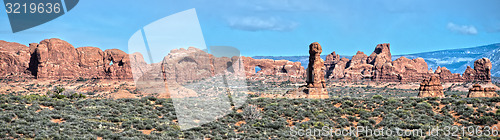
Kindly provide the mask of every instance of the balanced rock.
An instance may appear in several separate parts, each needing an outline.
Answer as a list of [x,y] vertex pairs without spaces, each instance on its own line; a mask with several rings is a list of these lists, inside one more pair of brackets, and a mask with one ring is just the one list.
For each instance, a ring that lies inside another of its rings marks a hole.
[[437,76],[431,76],[430,79],[425,79],[422,81],[420,85],[418,97],[444,97],[443,88],[443,87],[441,84],[440,78]]
[[471,98],[474,97],[498,97],[500,96],[496,93],[496,89],[493,87],[488,87],[482,88],[481,85],[477,84],[474,84],[472,88],[469,89],[469,93],[468,93],[467,97]]
[[325,69],[324,62],[320,56],[322,51],[321,45],[319,43],[315,42],[309,45],[309,54],[310,54],[308,67],[307,70],[307,86],[306,93],[308,94],[308,98],[328,98],[328,93],[326,89],[325,81],[324,77],[325,77],[324,73]]

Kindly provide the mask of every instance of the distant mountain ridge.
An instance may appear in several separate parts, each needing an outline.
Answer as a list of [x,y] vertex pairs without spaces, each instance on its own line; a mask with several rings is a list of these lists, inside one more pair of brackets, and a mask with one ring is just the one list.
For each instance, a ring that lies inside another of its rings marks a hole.
[[[410,54],[396,55],[392,55],[392,61],[402,56],[412,59],[420,57],[424,59],[427,63],[429,68],[435,70],[439,66],[448,68],[452,73],[463,73],[468,66],[473,66],[475,60],[482,58],[487,58],[491,60],[492,64],[492,70],[491,72],[493,76],[500,77],[500,43],[495,43],[497,44],[493,44],[475,47],[443,50]],[[297,62],[301,62],[301,65],[307,68],[308,62],[308,56],[255,56],[251,58],[260,59],[287,60]],[[341,55],[341,57],[345,57],[351,59],[352,56],[345,55]],[[327,55],[321,55],[322,58],[325,59]],[[367,53],[368,55],[371,53]]]

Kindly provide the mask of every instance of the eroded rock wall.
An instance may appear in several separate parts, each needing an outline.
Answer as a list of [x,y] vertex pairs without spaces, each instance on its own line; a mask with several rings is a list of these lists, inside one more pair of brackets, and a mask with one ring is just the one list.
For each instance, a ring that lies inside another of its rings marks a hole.
[[409,59],[405,57],[401,57],[393,61],[391,59],[390,44],[386,43],[382,44],[378,44],[370,56],[366,56],[363,52],[358,52],[350,60],[346,58],[340,58],[339,55],[334,52],[326,56],[325,67],[327,68],[325,72],[327,78],[333,80],[357,81],[364,80],[390,82],[415,82],[420,81],[435,74],[439,76],[440,80],[444,82],[470,82],[474,81],[491,82],[491,63],[489,59],[483,58],[475,61],[474,65],[474,69],[468,67],[464,74],[451,73],[446,67],[438,67],[435,71],[429,70],[428,66],[424,59],[421,58]]

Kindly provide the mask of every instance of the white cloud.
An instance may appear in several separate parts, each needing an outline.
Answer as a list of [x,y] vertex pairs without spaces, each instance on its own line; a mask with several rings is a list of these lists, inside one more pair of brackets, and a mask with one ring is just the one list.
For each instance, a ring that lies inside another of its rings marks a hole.
[[448,23],[447,27],[450,31],[458,33],[470,35],[474,35],[478,33],[476,28],[474,26],[470,25],[471,26],[463,25],[458,25],[451,22],[449,23]]
[[248,31],[261,31],[265,30],[276,31],[290,31],[294,29],[298,26],[298,24],[294,22],[282,20],[274,17],[267,18],[253,17],[242,17],[238,18],[233,18],[228,20],[229,25],[231,28]]

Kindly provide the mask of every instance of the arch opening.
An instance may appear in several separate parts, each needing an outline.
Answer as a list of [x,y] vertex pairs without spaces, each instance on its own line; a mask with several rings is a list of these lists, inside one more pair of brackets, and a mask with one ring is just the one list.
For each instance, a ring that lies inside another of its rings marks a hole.
[[255,73],[257,73],[262,70],[260,66],[255,66]]

